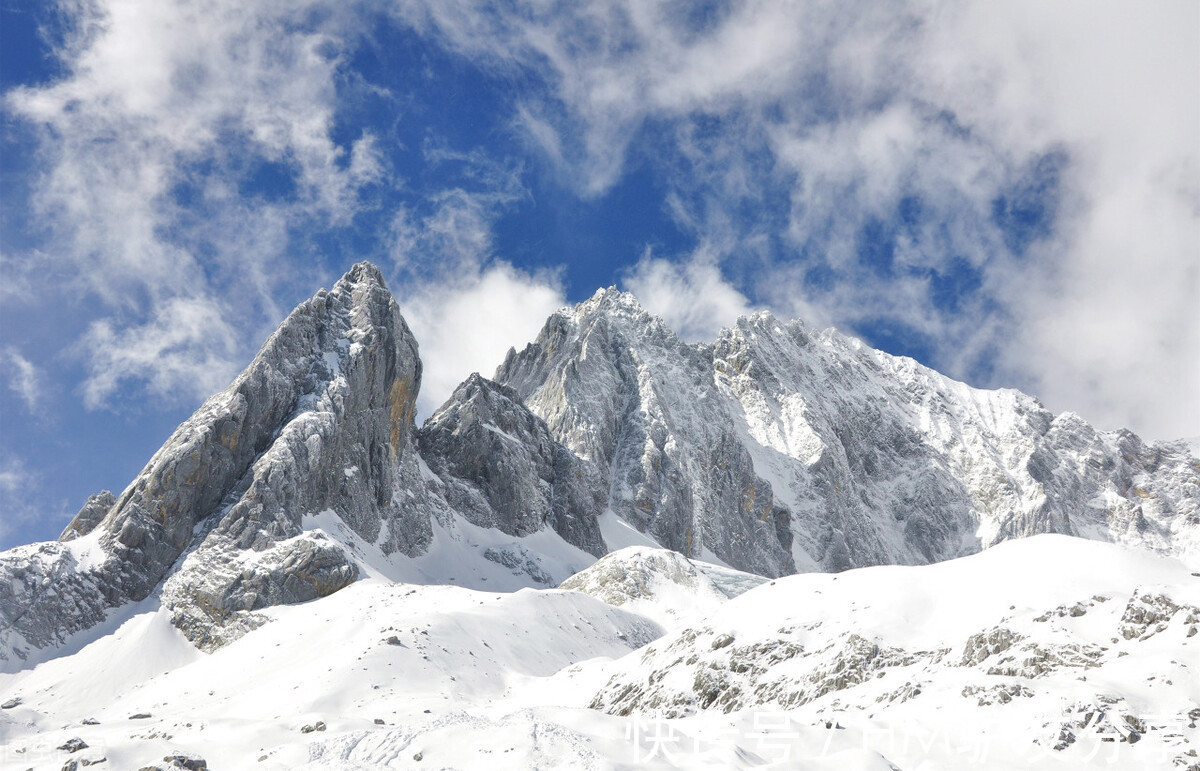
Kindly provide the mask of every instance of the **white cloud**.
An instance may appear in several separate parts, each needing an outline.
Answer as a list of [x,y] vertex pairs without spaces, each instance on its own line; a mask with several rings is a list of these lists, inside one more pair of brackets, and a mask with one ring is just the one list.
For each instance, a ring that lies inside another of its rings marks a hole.
[[429,193],[416,210],[402,207],[392,220],[390,254],[400,280],[391,282],[402,311],[419,344],[423,367],[423,381],[417,404],[419,417],[427,417],[450,396],[454,388],[475,371],[490,377],[511,347],[533,340],[549,315],[566,303],[557,273],[521,271],[493,253],[495,221],[513,204],[529,195],[521,182],[522,168],[490,159],[478,151],[462,153],[431,145],[425,148],[426,158],[441,165],[445,178],[462,184]]
[[35,487],[38,480],[36,474],[30,470],[22,460],[5,452],[0,452],[0,509],[4,514],[0,519],[0,550],[25,542],[21,532],[28,524],[50,513],[40,509],[35,501]]
[[940,49],[955,52],[944,72],[945,88],[956,94],[965,89],[955,78],[956,64],[973,57],[992,62],[1005,81],[984,99],[962,100],[977,124],[1007,145],[1032,145],[1051,140],[1063,142],[1073,156],[1070,184],[1075,196],[1061,226],[1035,264],[1009,275],[1004,296],[1022,323],[1003,353],[1006,366],[1027,376],[1055,409],[1075,409],[1109,427],[1129,425],[1159,439],[1195,434],[1200,426],[1200,216],[1200,43],[1200,7],[1193,3],[1076,3],[1024,3],[1007,14],[980,7],[961,9],[962,18],[935,33],[938,41],[966,36],[975,42],[968,54],[963,43]]
[[380,182],[386,178],[386,172],[378,139],[372,134],[366,131],[352,146],[349,167],[349,175],[351,179],[360,184],[366,184]]
[[11,538],[20,520],[26,518],[24,501],[17,502],[19,494],[26,483],[26,475],[23,468],[6,458],[0,458],[0,500],[5,504],[6,516],[0,518],[0,543],[7,544]]
[[754,310],[745,296],[728,282],[714,263],[704,259],[702,253],[680,264],[646,254],[624,277],[625,286],[637,297],[645,309],[661,318],[683,339],[692,342],[713,340],[721,329],[729,326],[740,316],[748,314]]
[[236,371],[237,332],[228,321],[229,309],[217,301],[194,298],[174,298],[158,305],[152,318],[143,325],[118,328],[106,320],[94,322],[78,348],[88,350],[90,375],[83,388],[84,404],[91,409],[106,406],[123,384],[144,382],[149,394],[169,402],[184,399],[202,399],[228,385]]
[[[186,351],[199,351],[203,365],[223,375],[256,343],[261,329],[281,316],[273,300],[282,285],[314,283],[318,271],[296,263],[281,269],[290,251],[289,236],[299,222],[347,226],[357,210],[359,190],[386,177],[377,139],[367,132],[345,149],[332,140],[342,40],[355,33],[357,6],[323,0],[191,3],[180,0],[101,0],[95,3],[62,2],[62,17],[72,19],[76,33],[58,52],[68,75],[45,86],[16,88],[4,96],[5,111],[28,121],[40,136],[39,163],[46,171],[34,181],[32,209],[51,237],[40,252],[7,260],[13,282],[35,277],[93,314],[88,340],[104,346],[75,349],[88,357],[93,379],[83,386],[89,406],[105,402],[117,393],[116,383],[141,381],[157,397],[176,387],[185,399],[215,380],[184,378]],[[191,326],[193,310],[219,296],[240,312],[220,323],[217,342],[202,342]],[[263,163],[274,164],[295,188],[286,197],[259,197],[243,188]],[[149,333],[163,335],[162,358],[145,354],[155,347]]]
[[404,288],[398,292],[401,308],[419,343],[424,366],[422,387],[418,399],[418,413],[423,418],[431,414],[450,396],[454,388],[474,371],[490,377],[510,348],[533,340],[550,314],[566,304],[561,290],[553,276],[530,275],[499,261],[450,282],[438,282]]
[[[1200,433],[1200,260],[1200,44],[1200,6],[1194,3],[1007,2],[966,5],[918,0],[885,4],[735,3],[696,26],[677,3],[611,0],[571,5],[524,3],[509,12],[465,0],[405,7],[408,20],[452,49],[489,66],[540,73],[550,93],[521,102],[516,121],[582,195],[599,195],[621,177],[628,148],[648,126],[671,141],[640,156],[667,155],[673,217],[719,254],[708,259],[759,301],[787,309],[805,305],[843,327],[874,316],[899,322],[930,341],[938,365],[961,377],[993,369],[992,382],[1027,387],[1057,410],[1074,409],[1104,427],[1128,426],[1158,437]],[[1053,231],[1014,253],[992,215],[994,202],[1020,186],[1031,167],[1050,152],[1063,157]],[[857,261],[858,233],[874,217],[890,218],[906,195],[921,200],[923,229],[898,240],[893,275],[877,275]],[[946,275],[961,260],[979,273],[980,290],[951,313],[932,307],[931,270]],[[693,267],[647,263],[634,273],[695,298]],[[825,261],[843,272],[834,285],[812,291],[804,269]],[[788,204],[783,223],[770,212],[778,197]]]
[[0,354],[0,361],[6,368],[9,388],[19,396],[30,413],[37,412],[41,403],[45,386],[43,372],[13,346],[7,346]]
[[21,463],[13,458],[6,457],[0,460],[0,493],[9,494],[17,492],[27,484],[28,474]]
[[[335,100],[336,58],[323,47],[334,43],[323,29],[304,30],[305,13],[325,4],[219,2],[201,7],[187,2],[101,2],[92,7],[95,32],[68,59],[71,76],[43,88],[19,88],[7,94],[7,107],[48,131],[42,148],[50,167],[37,192],[38,211],[58,228],[73,268],[81,262],[94,268],[86,280],[107,299],[129,286],[177,291],[203,277],[192,255],[165,240],[160,231],[175,224],[174,185],[188,181],[189,165],[204,161],[227,164],[235,146],[245,142],[247,154],[285,161],[295,169],[301,201],[313,211],[344,220],[353,210],[354,175],[370,169],[371,138],[361,140],[347,169],[341,165],[345,152],[329,139]],[[210,200],[236,196],[216,175],[205,176],[203,195]],[[248,256],[239,253],[217,255],[231,261]]]
[[410,282],[427,283],[436,280],[454,282],[461,276],[476,275],[493,255],[493,224],[500,215],[518,201],[529,195],[521,180],[523,167],[491,159],[480,151],[459,152],[429,143],[424,149],[424,157],[438,168],[447,186],[427,192],[422,200],[413,206],[401,206],[394,215],[391,224],[389,256]]

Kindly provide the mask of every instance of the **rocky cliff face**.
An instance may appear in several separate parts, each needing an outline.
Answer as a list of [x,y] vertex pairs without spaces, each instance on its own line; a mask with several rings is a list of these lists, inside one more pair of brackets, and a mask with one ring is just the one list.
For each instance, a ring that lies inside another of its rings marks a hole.
[[498,370],[495,379],[513,388],[568,449],[596,466],[607,482],[609,507],[624,520],[654,537],[663,546],[697,557],[713,556],[738,569],[774,577],[793,572],[791,521],[786,511],[776,504],[770,484],[759,475],[726,402],[713,386],[710,361],[706,350],[684,344],[662,321],[644,311],[632,296],[612,289],[598,292],[591,300],[551,317],[535,342],[519,353],[513,351]]
[[449,401],[428,420],[420,432],[420,448],[430,467],[446,483],[443,494],[451,508],[476,526],[496,528],[512,536],[528,536],[549,525],[567,542],[598,557],[607,551],[596,521],[603,510],[604,496],[599,475],[591,463],[579,458],[552,438],[546,424],[527,409],[512,390],[474,374],[457,389]]
[[1052,415],[1035,399],[1012,390],[984,391],[953,381],[908,359],[877,352],[832,330],[816,331],[763,313],[740,319],[712,344],[687,346],[629,295],[610,289],[549,319],[535,343],[508,356],[495,378],[513,388],[565,446],[595,464],[610,482],[609,505],[621,517],[669,547],[695,557],[714,556],[735,568],[771,576],[799,570],[836,570],[876,564],[923,564],[977,551],[1006,539],[1043,532],[1136,543],[1164,552],[1200,556],[1200,465],[1181,445],[1146,445],[1130,432],[1099,433],[1074,414]]
[[1146,445],[1128,431],[1100,433],[1071,412],[1055,417],[1034,398],[1013,390],[984,391],[953,381],[908,359],[882,353],[833,331],[813,332],[799,322],[782,323],[766,313],[740,320],[710,347],[715,385],[743,415],[757,469],[772,480],[777,499],[792,512],[798,564],[809,558],[824,570],[885,563],[921,564],[973,552],[1007,539],[1042,533],[1057,533],[1134,543],[1162,551],[1200,558],[1200,464],[1180,445]]
[[[207,516],[197,545],[165,584],[163,601],[174,609],[176,622],[194,642],[210,646],[224,641],[230,632],[215,632],[261,607],[309,600],[338,590],[358,577],[358,568],[338,546],[301,533],[301,517],[332,509],[360,538],[380,545],[385,553],[419,554],[430,542],[432,501],[427,499],[418,468],[413,408],[422,375],[417,346],[376,268],[365,263],[355,266],[329,293],[321,292],[291,314],[252,364],[227,391],[209,401],[197,416],[224,448],[264,435],[270,438]],[[267,421],[242,419],[260,399],[279,406]]]
[[103,621],[113,608],[156,596],[188,638],[204,649],[216,648],[262,623],[261,609],[329,595],[360,577],[366,553],[400,562],[472,532],[481,539],[453,553],[486,560],[544,587],[563,579],[539,567],[538,549],[559,549],[560,566],[609,551],[600,523],[621,520],[678,553],[764,576],[878,564],[935,562],[1028,534],[1055,533],[1126,542],[1200,561],[1200,464],[1183,445],[1147,445],[1128,432],[1100,433],[1073,414],[1053,416],[1034,399],[1014,391],[979,391],[838,334],[761,314],[741,319],[711,344],[687,345],[629,295],[610,289],[551,317],[534,343],[508,356],[492,381],[472,375],[418,432],[413,410],[422,372],[416,344],[377,268],[363,262],[291,313],[243,373],[181,425],[122,494],[93,495],[56,543],[36,544],[0,554],[0,659],[55,645]]
[[0,582],[0,607],[6,626],[33,647],[44,647],[99,622],[109,608],[145,598],[171,574],[162,591],[163,602],[172,609],[178,626],[198,645],[211,648],[246,626],[248,613],[268,605],[306,600],[333,592],[357,578],[359,568],[335,545],[302,535],[301,516],[331,508],[358,534],[390,551],[417,554],[431,539],[429,505],[424,506],[415,445],[414,406],[421,370],[416,344],[375,266],[361,262],[333,287],[298,307],[264,345],[257,357],[227,389],[211,398],[177,430],[119,497],[93,496],[64,534],[65,543],[36,546],[36,558],[13,554],[4,563],[5,572],[18,580]]

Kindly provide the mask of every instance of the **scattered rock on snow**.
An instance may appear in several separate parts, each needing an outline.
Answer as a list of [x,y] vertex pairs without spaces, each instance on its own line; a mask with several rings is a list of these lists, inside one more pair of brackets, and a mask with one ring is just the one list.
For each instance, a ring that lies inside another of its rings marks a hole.
[[173,753],[164,757],[164,761],[170,763],[172,768],[185,769],[188,771],[207,771],[208,768],[207,763],[203,758],[179,751]]
[[87,748],[89,746],[80,738],[76,737],[70,739],[62,745],[60,745],[57,749],[66,751],[72,753],[80,751]]

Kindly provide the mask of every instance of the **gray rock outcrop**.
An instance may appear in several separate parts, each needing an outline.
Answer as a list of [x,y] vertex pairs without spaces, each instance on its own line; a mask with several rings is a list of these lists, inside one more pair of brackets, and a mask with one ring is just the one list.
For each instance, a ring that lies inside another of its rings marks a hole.
[[600,470],[608,489],[608,506],[621,517],[666,547],[701,559],[710,554],[737,569],[773,577],[794,572],[789,513],[776,505],[770,484],[756,473],[751,456],[712,381],[711,366],[705,350],[685,344],[659,319],[646,312],[632,296],[612,289],[601,291],[585,303],[552,316],[535,341],[519,353],[512,351],[497,372],[496,380],[511,387],[548,426],[555,439]]
[[92,495],[64,530],[58,540],[62,542],[69,541],[92,532],[116,503],[116,498],[110,490],[103,490],[99,493]]
[[385,552],[420,553],[430,541],[433,503],[424,499],[415,443],[414,406],[422,372],[416,343],[375,266],[360,262],[329,291],[323,290],[293,311],[229,388],[207,400],[168,440],[120,497],[110,504],[102,495],[90,500],[64,534],[71,543],[35,545],[0,556],[0,596],[0,634],[16,653],[22,646],[44,647],[99,622],[110,608],[147,597],[170,574],[162,599],[187,637],[206,648],[229,638],[218,631],[247,613],[272,604],[297,602],[334,592],[356,578],[359,569],[339,546],[302,534],[302,517],[332,510],[363,539],[379,543]]
[[554,440],[544,422],[527,409],[513,390],[475,374],[458,387],[448,402],[426,421],[419,434],[420,449],[429,466],[445,483],[444,495],[449,505],[467,520],[482,527],[493,527],[516,537],[527,536],[549,525],[566,541],[598,557],[607,551],[596,522],[604,507],[606,486],[593,466]]

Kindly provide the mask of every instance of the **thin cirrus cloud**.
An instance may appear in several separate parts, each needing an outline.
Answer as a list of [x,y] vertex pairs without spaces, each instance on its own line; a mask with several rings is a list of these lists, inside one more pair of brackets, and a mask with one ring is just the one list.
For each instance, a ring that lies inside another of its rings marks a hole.
[[[27,523],[37,520],[47,513],[47,501],[37,494],[38,474],[29,468],[25,462],[10,453],[0,452],[0,507],[6,516],[0,517],[0,543],[6,542]],[[51,526],[62,526],[56,522]]]
[[43,396],[43,392],[46,387],[45,376],[41,369],[24,356],[12,345],[0,351],[0,361],[7,371],[9,389],[18,396],[28,412],[35,413],[39,412]]
[[229,309],[206,299],[176,297],[159,304],[149,322],[134,327],[118,328],[106,320],[94,321],[79,345],[91,351],[90,375],[83,388],[84,403],[91,408],[101,407],[128,380],[141,381],[151,395],[165,400],[179,393],[199,400],[225,387],[235,373],[233,362],[238,352],[238,333],[229,320]]

